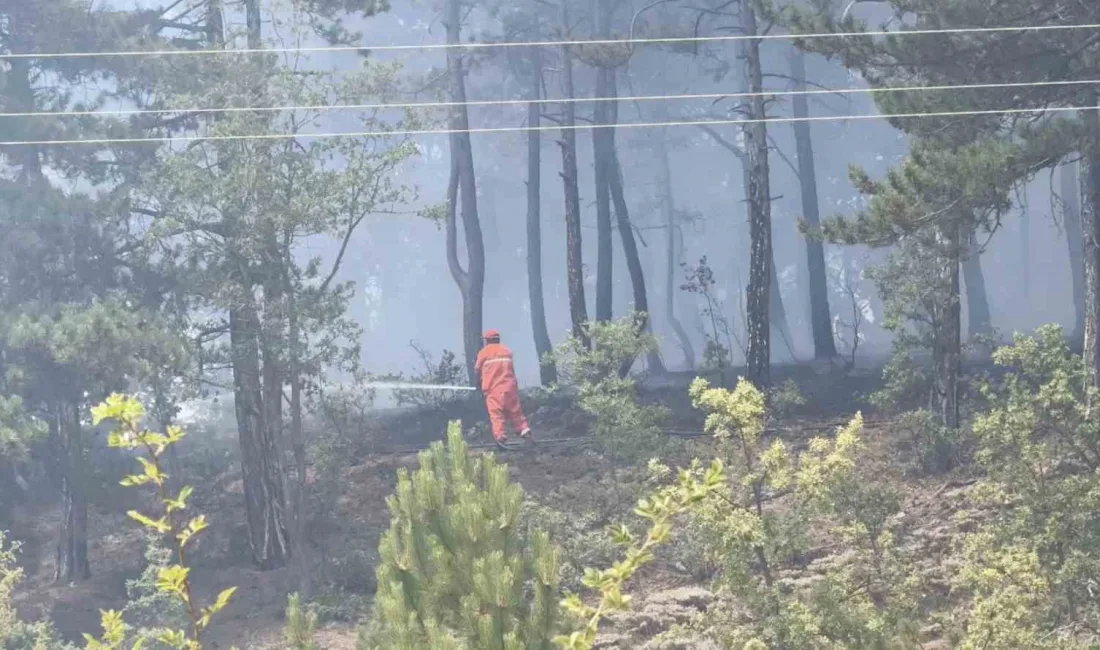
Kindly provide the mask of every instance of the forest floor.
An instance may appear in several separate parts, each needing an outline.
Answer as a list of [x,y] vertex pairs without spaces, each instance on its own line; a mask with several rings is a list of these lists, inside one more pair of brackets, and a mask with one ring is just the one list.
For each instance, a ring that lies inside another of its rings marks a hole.
[[[359,434],[371,442],[338,463],[330,481],[311,475],[316,486],[309,527],[315,596],[322,618],[318,647],[332,649],[354,648],[358,620],[366,616],[374,586],[373,568],[379,538],[390,522],[385,500],[395,486],[397,468],[416,468],[415,453],[368,453],[372,449],[408,449],[442,439],[448,419],[461,418],[468,425],[485,419],[478,405],[466,404],[435,412],[407,411],[373,412]],[[870,445],[870,460],[905,486],[903,516],[911,525],[910,543],[921,545],[929,579],[941,583],[943,558],[956,528],[952,521],[968,482],[951,476],[917,479],[906,474],[902,461],[906,440],[865,403],[865,396],[875,388],[877,373],[839,375],[803,367],[777,371],[777,380],[794,379],[808,402],[797,412],[775,421],[771,432],[796,447],[815,435],[829,435],[859,409],[866,417],[864,438]],[[124,514],[136,502],[115,492],[100,499],[90,515],[91,580],[73,585],[53,585],[53,540],[59,518],[57,507],[40,507],[20,512],[13,535],[22,542],[26,578],[16,601],[23,616],[50,619],[65,637],[77,641],[84,632],[98,633],[100,609],[123,608],[127,599],[126,582],[141,575],[145,545],[143,533]],[[228,609],[216,618],[205,643],[208,648],[280,649],[282,620],[291,581],[288,570],[262,572],[251,569],[242,543],[244,515],[239,473],[228,456],[197,479],[193,508],[206,514],[212,526],[192,555],[194,584],[202,600],[233,584],[239,588]],[[583,446],[547,447],[498,454],[533,504],[564,514],[548,530],[566,538],[578,571],[584,563],[610,562],[615,550],[599,541],[599,533],[614,517],[637,524],[630,512],[644,485],[630,477],[611,483],[612,463]],[[646,639],[706,607],[710,599],[705,571],[671,550],[637,577],[630,588],[637,596],[633,613],[619,617],[601,640],[602,648],[642,648]],[[701,430],[702,417],[689,406],[686,375],[675,375],[648,382],[643,399],[662,403],[672,411],[671,430]],[[528,410],[536,433],[546,441],[585,433],[575,413],[565,405],[529,400]],[[675,459],[708,458],[710,443],[705,438],[683,442]],[[488,442],[484,423],[473,428],[471,443]],[[929,629],[925,648],[936,648],[936,630]]]

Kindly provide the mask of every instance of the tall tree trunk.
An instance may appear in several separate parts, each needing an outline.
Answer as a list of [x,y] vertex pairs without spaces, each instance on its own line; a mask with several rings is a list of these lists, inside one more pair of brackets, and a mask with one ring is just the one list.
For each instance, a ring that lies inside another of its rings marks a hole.
[[[456,193],[461,202],[460,209],[467,253],[467,270],[457,275],[452,263],[452,272],[463,298],[464,349],[469,380],[473,383],[476,379],[474,364],[481,345],[485,267],[485,253],[478,211],[475,176],[466,99],[465,76],[462,54],[456,46],[446,50],[451,85],[452,101],[456,103],[451,115],[451,127],[454,132],[450,136],[453,192],[449,195],[450,222],[454,221],[459,206],[455,204]],[[459,0],[448,0],[446,24],[448,45],[460,44],[461,26],[461,9]],[[448,257],[457,261],[457,236],[448,240]]]
[[[572,53],[569,45],[562,45],[562,68],[563,90],[566,101],[562,105],[562,130],[560,143],[563,161],[562,179],[564,187],[567,253],[567,279],[573,336],[588,347],[590,342],[586,329],[588,318],[584,287],[581,227],[580,222],[580,204],[578,182],[575,106],[572,100],[575,96],[572,63]],[[567,39],[570,29],[567,2],[561,5],[562,34]]]
[[527,195],[527,264],[529,299],[535,348],[540,362],[540,383],[546,386],[557,382],[556,366],[548,355],[553,351],[546,320],[543,284],[541,222],[541,132],[537,130],[540,124],[542,107],[538,100],[541,96],[542,76],[541,52],[535,49],[531,61],[532,78],[529,90],[528,123],[531,129],[527,134],[528,156]]
[[1018,270],[1019,274],[1018,285],[1021,292],[1025,309],[1029,312],[1031,311],[1031,299],[1030,288],[1031,284],[1030,261],[1030,211],[1026,188],[1021,193],[1020,237],[1019,241],[1020,251]]
[[[1094,385],[1100,388],[1100,110],[1085,110],[1082,115],[1087,129],[1086,148],[1083,173],[1084,179],[1083,226],[1086,312],[1084,336],[1084,358],[1090,369]],[[1097,98],[1093,94],[1089,106],[1097,106]]]
[[[596,127],[592,132],[594,160],[594,170],[596,205],[597,259],[595,317],[596,321],[605,322],[612,320],[613,290],[613,249],[611,223],[611,198],[610,194],[611,154],[609,143],[610,129],[598,127],[609,123],[607,102],[596,102],[594,113]],[[607,97],[607,70],[598,67],[596,82],[596,97]]]
[[[750,225],[750,270],[747,291],[747,361],[749,381],[761,389],[770,385],[770,327],[769,318],[771,282],[773,270],[770,207],[770,186],[766,126],[763,120],[765,115],[759,40],[740,41],[749,91],[754,94],[750,104],[750,117],[757,121],[744,127],[745,143],[750,179],[747,199]],[[756,18],[752,0],[739,0],[742,33],[751,37],[757,34]]]
[[50,427],[56,438],[62,468],[61,477],[61,495],[62,499],[61,516],[56,559],[55,582],[66,583],[88,579],[90,575],[87,538],[86,453],[82,432],[78,402],[61,399],[55,407]]
[[[616,217],[616,226],[620,234],[632,287],[633,311],[643,316],[638,325],[640,331],[651,331],[651,322],[644,273],[624,192],[622,167],[618,158],[614,130],[608,129],[607,145],[610,155],[610,164],[608,180]],[[654,350],[647,355],[647,364],[651,371],[661,373],[665,370],[658,351]],[[609,124],[617,124],[618,111],[616,101],[607,102],[609,107],[607,114]],[[613,70],[609,72],[608,97],[617,97],[617,86]],[[629,370],[628,366],[621,372],[624,376]]]
[[666,130],[662,129],[658,142],[660,159],[661,186],[663,195],[662,208],[666,233],[666,253],[665,302],[664,306],[665,316],[674,332],[684,355],[688,371],[694,369],[696,364],[695,353],[690,337],[678,318],[675,310],[677,290],[675,275],[680,268],[679,248],[677,244],[677,225],[675,221],[676,212]]
[[303,427],[302,387],[301,364],[301,347],[300,323],[297,304],[294,298],[294,287],[288,284],[287,291],[292,301],[289,311],[290,360],[288,377],[291,391],[290,400],[290,438],[295,466],[295,479],[292,485],[291,501],[293,512],[291,541],[294,552],[294,576],[298,593],[307,601],[311,598],[312,588],[304,533],[306,516],[305,509],[307,483],[306,479],[307,465]]
[[[597,258],[595,320],[601,322],[611,321],[613,309],[613,253],[610,188],[613,171],[613,142],[614,134],[611,128],[600,128],[611,124],[612,106],[610,101],[595,101],[594,106],[594,119],[595,127],[592,132],[596,205]],[[608,39],[610,32],[610,5],[608,0],[596,0],[593,7],[597,39]],[[614,71],[597,62],[594,96],[597,100],[604,100],[611,96],[611,79]]]
[[[274,430],[267,420],[273,411],[264,399],[265,381],[271,382],[272,375],[261,372],[259,340],[262,335],[259,313],[255,300],[253,271],[234,240],[240,237],[241,225],[229,214],[230,226],[226,246],[230,263],[235,269],[232,280],[238,292],[237,301],[229,310],[230,348],[236,416],[242,466],[242,481],[245,498],[250,550],[254,566],[262,570],[276,569],[284,565],[291,554],[287,531],[282,466]],[[225,47],[222,0],[207,0],[207,32],[213,48]],[[250,0],[246,5],[246,21],[250,27],[249,42],[259,47],[259,21],[257,0]],[[219,165],[226,166],[226,158],[219,153]],[[281,395],[273,396],[269,385],[268,395],[281,402]]]
[[958,397],[961,356],[961,318],[960,279],[959,274],[961,245],[959,228],[947,226],[939,237],[943,256],[939,263],[950,290],[934,319],[935,341],[933,352],[934,378],[931,407],[939,414],[943,426],[953,429],[959,427],[959,406]]
[[1082,344],[1085,330],[1085,317],[1086,313],[1084,279],[1084,248],[1082,230],[1082,217],[1080,195],[1080,169],[1077,161],[1065,162],[1060,171],[1060,193],[1063,204],[1064,224],[1070,269],[1075,319],[1071,339],[1075,349]]
[[283,566],[291,553],[285,520],[283,485],[281,477],[281,464],[270,428],[266,426],[257,337],[260,326],[255,307],[246,295],[241,305],[230,310],[230,331],[236,414],[242,461],[242,479],[246,503],[250,547],[253,563],[263,571]]
[[[835,357],[837,353],[832,328],[832,319],[828,295],[827,273],[823,242],[816,238],[806,237],[807,266],[811,324],[816,359],[825,359]],[[808,101],[806,95],[795,95],[792,99],[792,111],[796,120],[793,124],[799,174],[803,217],[809,226],[816,228],[820,223],[820,211],[810,123],[804,119],[809,116]],[[796,91],[806,91],[805,53],[793,47],[790,59],[790,70]]]
[[991,312],[989,305],[984,276],[980,262],[980,249],[977,239],[977,233],[972,231],[968,233],[967,252],[961,261],[966,293],[968,324],[968,339],[972,340],[992,334]]

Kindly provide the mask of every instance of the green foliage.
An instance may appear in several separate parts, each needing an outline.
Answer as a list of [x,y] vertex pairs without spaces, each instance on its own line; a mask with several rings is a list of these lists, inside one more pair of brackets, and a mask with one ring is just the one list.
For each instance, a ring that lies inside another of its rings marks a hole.
[[20,459],[24,457],[28,446],[44,437],[47,429],[43,421],[26,412],[22,398],[17,395],[9,396],[0,395],[0,456],[9,459]]
[[613,542],[623,548],[623,558],[606,570],[586,569],[583,581],[584,586],[598,593],[599,599],[595,606],[586,605],[577,594],[568,595],[562,606],[582,623],[580,630],[553,639],[558,646],[570,650],[590,650],[594,645],[600,622],[612,612],[628,610],[632,597],[622,591],[624,586],[637,571],[654,559],[654,549],[671,538],[673,518],[697,507],[712,494],[725,488],[725,478],[722,463],[716,460],[705,470],[696,462],[688,469],[679,470],[677,483],[662,487],[649,497],[640,499],[634,513],[650,522],[644,537],[638,538],[625,524],[613,530]]
[[942,473],[951,470],[961,463],[967,450],[968,437],[965,429],[953,429],[942,425],[932,413],[926,410],[908,411],[898,417],[894,425],[902,441],[901,452],[906,456],[905,461],[914,470],[920,472]]
[[700,313],[710,325],[710,331],[704,331],[705,342],[703,368],[721,371],[733,365],[731,358],[735,335],[727,319],[724,315],[722,305],[715,294],[716,283],[712,268],[708,265],[706,256],[702,256],[696,266],[680,265],[685,273],[685,283],[681,285],[680,290],[702,296],[704,303]]
[[0,648],[7,650],[75,650],[71,645],[63,644],[56,640],[56,634],[52,626],[47,622],[28,623],[20,619],[12,603],[13,592],[23,578],[23,570],[17,565],[17,558],[20,548],[19,542],[9,542],[6,532],[0,531]]
[[991,517],[962,543],[964,563],[956,582],[956,590],[971,597],[970,607],[960,623],[960,648],[998,647],[1010,650],[1096,647],[1100,625],[1100,602],[1095,598],[1096,578],[1100,571],[1100,424],[1092,411],[1100,394],[1092,385],[1084,362],[1069,351],[1059,326],[1044,326],[1033,336],[1017,336],[1014,343],[993,353],[996,363],[1015,368],[1000,384],[984,389],[992,407],[974,422],[978,460],[987,476],[976,491],[976,498]]
[[288,603],[285,613],[286,622],[283,630],[284,639],[287,650],[318,650],[318,646],[315,638],[318,616],[315,610],[311,607],[302,607],[298,593],[288,595]]
[[[144,527],[150,534],[169,535],[175,544],[176,562],[157,567],[155,587],[158,592],[175,600],[186,610],[187,627],[167,627],[163,619],[155,629],[139,631],[131,647],[135,649],[149,646],[153,642],[179,650],[200,650],[200,634],[208,627],[211,617],[227,605],[236,588],[224,589],[209,606],[200,606],[193,598],[185,552],[188,546],[208,525],[203,515],[183,520],[193,488],[184,485],[175,496],[167,491],[167,474],[163,472],[162,458],[167,449],[182,440],[184,433],[177,427],[169,427],[165,433],[156,433],[141,428],[146,409],[134,398],[114,393],[103,403],[92,409],[93,423],[97,425],[106,420],[115,420],[117,428],[108,435],[108,447],[143,451],[147,457],[137,456],[143,472],[125,477],[121,483],[127,487],[147,485],[154,486],[163,509],[159,518],[131,510],[128,515]],[[102,611],[101,620],[103,633],[100,639],[85,634],[86,646],[89,650],[114,650],[126,643],[129,630],[119,611]]]
[[771,410],[778,415],[790,415],[809,403],[793,379],[788,379],[769,391],[768,400]]
[[592,322],[586,325],[587,335],[591,342],[591,348],[587,348],[582,341],[572,338],[561,344],[554,353],[560,380],[572,385],[577,392],[577,405],[593,418],[592,431],[605,452],[612,457],[636,461],[650,457],[667,443],[659,428],[668,415],[667,409],[658,405],[645,405],[640,402],[635,378],[621,372],[635,359],[643,356],[655,349],[656,341],[652,334],[641,330],[638,326],[640,316],[636,314],[611,322]]
[[360,650],[424,650],[474,648],[490,650],[548,649],[557,627],[558,553],[545,533],[536,530],[526,534],[519,525],[523,490],[509,480],[507,467],[497,464],[491,455],[470,457],[458,423],[450,424],[446,446],[439,442],[419,455],[420,467],[412,475],[399,469],[397,491],[386,500],[393,518],[379,545],[381,559],[376,571],[378,588],[371,625],[360,637]]
[[135,579],[126,582],[127,602],[121,613],[123,618],[132,629],[135,637],[153,639],[157,628],[179,628],[186,627],[188,623],[187,610],[175,595],[158,589],[158,581],[160,572],[172,565],[173,551],[163,545],[163,537],[158,533],[149,533],[145,553],[146,566],[141,575]]
[[[696,379],[690,388],[693,403],[707,412],[705,428],[716,437],[726,463],[730,492],[707,499],[694,513],[693,524],[703,530],[704,550],[720,570],[718,585],[733,601],[710,612],[698,625],[725,647],[809,649],[828,648],[912,648],[916,642],[916,586],[897,545],[891,519],[900,506],[893,491],[856,472],[860,458],[862,418],[858,413],[847,426],[839,428],[834,439],[816,438],[796,459],[780,439],[766,445],[762,438],[766,413],[763,393],[742,379],[733,390],[710,388],[705,380]],[[796,559],[807,555],[810,540],[823,538],[849,550],[820,576]]]

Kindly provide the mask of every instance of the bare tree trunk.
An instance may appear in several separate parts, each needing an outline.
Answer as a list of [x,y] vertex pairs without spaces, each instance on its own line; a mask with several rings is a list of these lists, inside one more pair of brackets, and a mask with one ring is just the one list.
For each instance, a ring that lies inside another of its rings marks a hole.
[[[771,238],[770,187],[766,126],[763,120],[765,116],[759,40],[742,41],[741,47],[749,90],[754,96],[751,101],[750,117],[757,121],[744,127],[745,144],[750,178],[747,198],[750,226],[750,270],[747,291],[747,361],[749,381],[763,390],[770,384],[770,330],[769,315],[773,267]],[[739,0],[742,33],[751,37],[757,34],[756,18],[752,0]]]
[[[816,359],[825,359],[835,357],[837,353],[832,328],[832,319],[828,295],[827,273],[823,243],[816,238],[806,237],[807,266],[811,324]],[[816,227],[820,224],[820,212],[813,147],[810,125],[808,121],[794,121],[793,125],[799,173],[803,216],[809,226]],[[805,54],[797,48],[792,48],[790,67],[796,91],[806,91]],[[798,120],[809,116],[808,101],[806,95],[795,95],[792,99],[793,116]]]
[[1074,327],[1071,333],[1071,340],[1075,349],[1083,343],[1086,308],[1085,302],[1084,271],[1084,247],[1082,229],[1082,218],[1080,194],[1080,167],[1076,160],[1064,164],[1060,171],[1060,190],[1063,206],[1064,224],[1070,269],[1075,316]]
[[959,427],[959,406],[958,397],[961,356],[961,309],[959,272],[960,262],[960,234],[957,228],[948,227],[940,236],[940,243],[944,251],[944,256],[940,263],[950,288],[942,307],[942,312],[936,315],[936,326],[933,360],[935,370],[933,396],[935,402],[932,406],[938,411],[943,426],[953,429]]
[[[612,135],[609,128],[598,128],[610,123],[607,102],[596,102],[594,109],[594,120],[597,127],[592,130],[596,205],[597,258],[595,320],[601,322],[611,321],[613,314],[613,249],[611,225],[611,199],[610,192],[611,160],[612,154],[610,142]],[[607,78],[610,71],[599,67],[596,76],[596,97],[608,97]]]
[[660,159],[661,182],[663,195],[662,207],[666,232],[665,315],[678,340],[689,371],[695,368],[695,352],[688,334],[679,320],[675,310],[677,287],[675,276],[680,267],[679,250],[677,243],[677,225],[675,221],[675,204],[666,130],[662,129],[658,142]]
[[984,275],[980,263],[980,250],[977,239],[977,233],[971,231],[968,235],[968,250],[961,262],[966,292],[968,324],[968,338],[972,340],[992,334],[991,315],[985,283]]
[[[643,316],[638,325],[640,331],[651,331],[647,291],[645,283],[644,273],[624,192],[622,168],[617,155],[617,147],[613,131],[608,129],[607,145],[610,156],[610,164],[608,181],[616,215],[616,225],[620,234],[632,287],[633,311]],[[646,358],[650,370],[662,374],[665,369],[657,351],[651,351]],[[609,124],[616,124],[618,115],[617,102],[611,101],[607,115]],[[617,97],[617,88],[613,71],[609,71],[610,76],[608,97]],[[621,370],[624,376],[629,370],[629,366]]]
[[[1090,369],[1094,385],[1100,387],[1100,113],[1095,110],[1088,110],[1081,113],[1088,132],[1083,170],[1084,182],[1083,222],[1085,297],[1086,312],[1084,334],[1084,358]],[[1093,106],[1098,103],[1094,95],[1088,105]]]
[[281,467],[275,441],[265,421],[257,336],[260,325],[254,306],[246,296],[242,305],[230,310],[230,331],[236,414],[242,461],[242,476],[248,521],[250,547],[253,563],[262,570],[273,569],[284,565],[290,554],[290,549],[285,520],[283,487],[281,477]]
[[51,430],[55,433],[62,469],[61,474],[61,520],[58,539],[55,582],[67,583],[89,579],[91,574],[88,556],[87,529],[87,489],[85,473],[86,457],[78,403],[62,399],[56,404]]
[[540,378],[542,385],[546,386],[557,382],[556,366],[548,356],[552,351],[552,345],[547,326],[543,286],[541,222],[541,132],[536,129],[540,126],[542,105],[538,102],[541,96],[542,74],[541,54],[537,49],[532,55],[531,65],[532,73],[528,111],[528,124],[533,129],[527,132],[528,156],[527,199],[527,265],[529,298],[535,347],[540,363]]
[[[562,45],[562,68],[563,90],[566,101],[562,104],[563,116],[560,146],[562,150],[563,164],[562,176],[564,187],[567,248],[567,274],[570,309],[573,336],[587,346],[591,344],[585,328],[588,320],[584,287],[582,247],[575,125],[575,108],[572,100],[575,96],[573,78],[571,46]],[[568,36],[570,29],[567,3],[562,2],[561,11],[563,35]]]
[[[452,273],[463,296],[464,351],[469,380],[473,383],[476,379],[474,364],[481,345],[485,267],[485,253],[478,211],[474,167],[467,109],[464,65],[461,52],[453,47],[446,52],[452,89],[452,100],[458,104],[452,109],[450,142],[451,146],[452,182],[455,192],[451,194],[449,208],[451,223],[459,210],[454,194],[461,200],[461,213],[468,260],[467,269],[459,275],[455,275],[456,265],[451,263]],[[446,26],[448,44],[455,45],[460,44],[461,24],[460,0],[448,0]],[[457,262],[457,236],[448,240],[448,257]]]
[[1023,298],[1023,303],[1027,311],[1031,312],[1031,299],[1030,288],[1031,284],[1030,261],[1030,211],[1026,188],[1021,193],[1020,238],[1018,243],[1020,247],[1020,252],[1018,268],[1019,275],[1018,286]]

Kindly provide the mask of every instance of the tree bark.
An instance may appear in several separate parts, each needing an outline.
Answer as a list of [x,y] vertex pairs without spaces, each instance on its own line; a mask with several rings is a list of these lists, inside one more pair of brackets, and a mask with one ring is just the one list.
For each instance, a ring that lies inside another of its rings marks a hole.
[[1082,218],[1080,194],[1080,168],[1076,160],[1064,164],[1059,172],[1061,197],[1063,204],[1064,224],[1070,269],[1075,318],[1071,338],[1075,350],[1083,343],[1086,308],[1085,304],[1084,271],[1084,249],[1082,229]]
[[[837,353],[833,334],[828,292],[827,273],[823,243],[815,237],[805,237],[806,246],[811,324],[816,359],[834,358]],[[795,95],[792,99],[793,116],[804,121],[792,122],[796,146],[803,217],[809,226],[816,228],[820,223],[820,211],[810,123],[804,119],[809,116],[808,101],[806,95]],[[805,53],[796,48],[791,48],[790,69],[796,91],[806,91]]]
[[[456,104],[451,113],[451,128],[454,132],[450,136],[453,192],[449,197],[450,222],[454,221],[459,208],[455,203],[455,192],[461,201],[460,208],[467,254],[467,270],[455,277],[455,264],[450,265],[463,298],[464,353],[470,383],[477,381],[474,366],[481,345],[485,267],[485,253],[478,211],[475,176],[466,99],[464,63],[459,48],[453,47],[446,52],[451,85],[452,99]],[[461,9],[459,0],[448,0],[446,25],[448,45],[460,44],[461,26]],[[457,236],[448,240],[448,257],[457,260]]]
[[[291,554],[285,518],[285,502],[281,460],[278,454],[274,432],[268,421],[273,409],[264,403],[264,383],[272,381],[274,366],[270,366],[267,375],[261,371],[260,352],[261,323],[254,295],[255,283],[250,265],[236,245],[241,225],[233,215],[226,215],[230,223],[226,254],[233,269],[232,280],[239,294],[229,310],[230,350],[234,389],[235,407],[242,467],[242,481],[245,498],[250,551],[253,564],[261,570],[275,569],[284,565]],[[212,47],[225,47],[222,0],[207,0],[206,28]],[[256,0],[246,2],[246,21],[249,27],[249,44],[259,47],[259,14]],[[267,257],[270,251],[264,251],[265,259],[260,262],[270,271]],[[219,166],[226,165],[224,156],[219,155]],[[273,388],[267,387],[269,397]],[[281,393],[275,399],[281,402]]]
[[89,579],[91,575],[87,539],[86,453],[82,433],[78,403],[61,399],[56,406],[51,427],[56,439],[62,467],[61,478],[62,507],[56,559],[55,583],[67,583]]
[[254,307],[246,295],[242,305],[230,310],[230,333],[236,414],[242,462],[242,479],[246,503],[250,547],[253,563],[263,571],[283,566],[291,553],[285,521],[283,485],[281,478],[281,464],[270,428],[266,426],[257,337],[260,324]]
[[666,266],[664,306],[665,316],[674,332],[684,355],[688,371],[694,369],[696,364],[695,353],[690,337],[677,316],[675,310],[677,290],[675,275],[680,267],[679,247],[677,245],[677,225],[675,221],[675,204],[666,130],[662,129],[658,142],[660,159],[661,186],[663,195],[662,208],[666,233]]
[[541,132],[536,129],[540,126],[542,105],[537,101],[541,98],[542,70],[540,52],[536,50],[531,59],[532,77],[529,91],[528,124],[533,129],[527,132],[528,158],[527,191],[527,266],[529,299],[535,348],[540,364],[540,379],[542,385],[547,386],[557,382],[556,366],[548,355],[553,351],[546,320],[543,283],[541,225]]
[[966,292],[968,324],[968,338],[972,341],[983,336],[989,336],[992,332],[991,313],[989,305],[984,276],[980,262],[980,250],[977,239],[977,233],[971,231],[968,235],[968,250],[961,263]]
[[[1081,114],[1087,129],[1086,148],[1083,173],[1084,179],[1083,225],[1085,296],[1086,312],[1084,334],[1084,358],[1091,372],[1093,384],[1100,388],[1100,112],[1089,109]],[[1095,106],[1098,101],[1094,95],[1088,105]]]
[[940,241],[944,251],[944,257],[941,263],[941,272],[945,274],[949,290],[941,311],[935,318],[937,328],[933,353],[933,360],[935,372],[931,407],[939,414],[942,425],[953,430],[959,427],[959,407],[958,396],[961,355],[961,310],[959,269],[960,265],[960,233],[957,227],[948,226],[941,232]]
[[[563,90],[566,101],[562,105],[563,116],[560,146],[562,151],[563,165],[562,177],[564,189],[567,250],[567,280],[573,337],[590,347],[590,342],[586,329],[588,319],[584,286],[580,208],[578,181],[575,108],[572,100],[575,96],[572,65],[572,53],[569,45],[562,45],[562,68]],[[567,3],[562,2],[561,17],[563,35],[568,35],[570,29]]]
[[[622,169],[617,153],[614,131],[608,129],[607,145],[610,153],[609,186],[613,201],[616,218],[616,226],[620,234],[632,287],[633,311],[643,316],[638,325],[639,331],[651,331],[651,322],[644,273],[625,196]],[[658,351],[654,350],[647,355],[647,363],[651,371],[661,373],[665,370]],[[618,115],[616,102],[611,101],[608,110],[609,124],[616,124]],[[617,89],[613,71],[609,85],[609,97],[617,97]],[[621,372],[624,376],[629,370],[628,366]]]
[[[770,329],[769,318],[771,282],[773,272],[770,207],[770,188],[766,126],[763,120],[765,115],[759,40],[740,41],[749,92],[754,94],[750,104],[750,117],[756,121],[744,127],[745,145],[750,179],[747,198],[750,226],[750,270],[747,291],[747,361],[749,381],[759,388],[767,388],[770,383]],[[742,33],[751,37],[757,34],[756,18],[752,0],[739,0]]]
[[[608,126],[611,122],[611,103],[607,101],[596,101],[594,105],[594,117],[595,127],[592,132],[596,205],[597,257],[595,321],[606,322],[611,320],[613,309],[613,253],[610,188],[613,171],[613,131]],[[596,39],[606,39],[609,35],[609,16],[610,8],[608,0],[595,0]],[[597,64],[594,97],[600,100],[610,97],[610,77],[614,72],[608,68]]]

